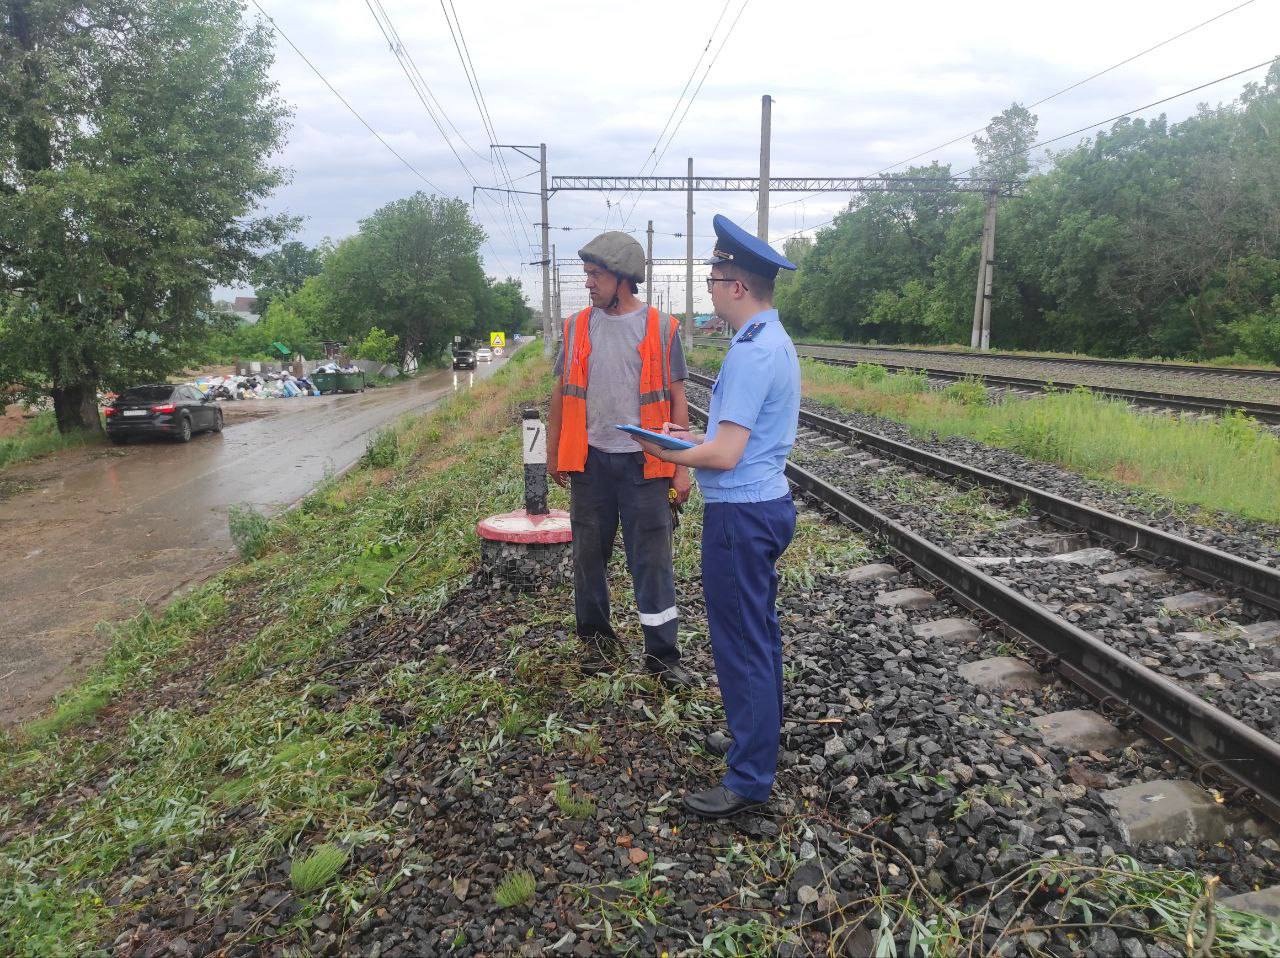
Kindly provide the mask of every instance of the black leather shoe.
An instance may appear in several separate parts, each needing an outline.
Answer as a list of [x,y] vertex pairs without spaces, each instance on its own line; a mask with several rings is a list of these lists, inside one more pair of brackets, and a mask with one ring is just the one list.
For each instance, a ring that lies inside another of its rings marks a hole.
[[767,802],[749,799],[739,795],[721,785],[708,790],[686,795],[682,802],[688,811],[703,818],[716,819],[731,817],[746,811],[763,807]]
[[670,691],[676,691],[695,688],[699,685],[698,676],[678,663],[666,665],[650,666],[649,671],[655,677]]
[[727,732],[720,729],[708,735],[704,740],[703,747],[709,753],[721,758],[725,758],[733,744],[733,737]]

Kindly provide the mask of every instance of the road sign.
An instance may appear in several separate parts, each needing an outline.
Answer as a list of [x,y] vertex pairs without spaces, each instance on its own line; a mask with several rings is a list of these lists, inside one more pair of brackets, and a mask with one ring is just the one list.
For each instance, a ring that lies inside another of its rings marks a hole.
[[505,332],[490,332],[490,345],[494,348],[500,348],[505,347]]

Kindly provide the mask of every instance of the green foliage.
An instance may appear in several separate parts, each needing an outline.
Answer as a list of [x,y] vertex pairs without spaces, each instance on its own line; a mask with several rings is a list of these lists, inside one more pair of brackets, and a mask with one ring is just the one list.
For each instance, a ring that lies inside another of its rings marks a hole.
[[388,468],[393,466],[397,463],[399,455],[399,436],[394,428],[384,428],[376,433],[369,441],[363,458],[365,463],[374,468]]
[[279,240],[292,225],[290,218],[258,216],[260,205],[284,178],[270,158],[283,146],[288,109],[273,91],[271,29],[262,21],[246,21],[237,0],[136,0],[125,13],[106,0],[74,4],[16,0],[0,36],[0,329],[0,381],[18,382],[31,397],[52,396],[60,430],[101,430],[93,394],[101,386],[117,389],[159,379],[181,368],[218,323],[209,303],[209,288],[244,280],[254,250]]
[[905,421],[920,436],[964,436],[1015,451],[1031,459],[1052,462],[1093,477],[1159,493],[1182,503],[1230,512],[1269,522],[1280,521],[1280,439],[1250,418],[1238,413],[1207,422],[1195,418],[1177,419],[1136,412],[1123,402],[1098,396],[1085,389],[1049,393],[1033,399],[986,405],[957,402],[923,391],[923,377],[916,374],[888,376],[869,384],[859,370],[807,362],[802,364],[806,396],[816,400]]
[[386,204],[361,221],[359,233],[340,242],[326,259],[323,277],[334,308],[329,327],[330,337],[353,341],[363,338],[374,323],[395,336],[406,353],[418,357],[435,357],[457,335],[479,335],[491,293],[477,255],[485,233],[471,220],[468,206],[460,200],[419,194]]
[[511,908],[520,906],[532,901],[536,888],[536,880],[532,873],[526,870],[518,870],[507,875],[496,888],[494,898],[498,906],[502,908]]
[[307,895],[319,890],[329,884],[339,873],[346,864],[348,857],[347,853],[337,846],[326,843],[317,847],[309,854],[293,861],[290,870],[290,881],[295,891],[301,895]]
[[[290,850],[305,845],[305,835],[330,835],[343,848],[386,840],[387,825],[373,789],[394,754],[444,720],[478,728],[522,703],[534,708],[530,692],[486,675],[440,669],[431,659],[408,661],[339,705],[333,693],[338,673],[324,671],[324,665],[348,655],[344,640],[353,622],[369,620],[390,599],[387,590],[366,591],[357,575],[372,542],[391,550],[396,603],[408,614],[430,617],[471,571],[474,522],[494,508],[512,509],[522,501],[517,430],[494,436],[493,421],[548,394],[546,366],[524,349],[463,400],[453,397],[428,417],[406,424],[400,443],[424,468],[386,481],[363,469],[324,483],[301,506],[276,519],[276,532],[289,547],[266,552],[256,563],[232,567],[212,583],[175,601],[161,616],[145,614],[113,630],[106,659],[85,683],[63,697],[55,714],[0,738],[0,954],[28,956],[92,952],[106,937],[119,910],[110,896],[140,870],[159,868],[184,849],[200,850],[200,914],[227,911]],[[125,692],[140,692],[197,669],[210,694],[161,707],[165,694],[143,693],[141,708],[123,707],[110,735],[78,734],[67,728]],[[383,890],[366,870],[349,869],[319,892],[351,915]],[[383,717],[389,704],[415,718],[407,727]],[[203,638],[212,638],[217,655],[197,658]],[[293,924],[262,932],[275,940],[292,934]],[[447,438],[434,444],[423,438],[433,426]],[[248,805],[252,815],[228,815]],[[75,787],[94,782],[92,795]]]
[[252,506],[244,505],[231,505],[228,510],[228,527],[233,544],[242,559],[251,561],[261,555],[270,532],[270,525],[268,520]]
[[594,814],[596,807],[594,802],[585,798],[577,798],[572,795],[570,786],[567,780],[562,779],[555,784],[554,798],[558,808],[566,817],[577,820],[585,820]]
[[308,278],[318,275],[321,271],[325,249],[311,248],[300,242],[291,241],[285,243],[279,248],[260,257],[250,270],[250,276],[258,302],[258,314],[265,314],[273,302],[296,293]]
[[396,358],[398,353],[399,337],[374,326],[356,348],[354,357],[371,360],[385,364],[391,364]]
[[[1016,103],[999,115],[974,142],[979,155],[978,175],[1027,179],[1020,196],[999,200],[993,313],[993,342],[1003,347],[1104,355],[1183,356],[1200,360],[1229,354],[1259,362],[1280,362],[1280,233],[1274,225],[1280,190],[1280,65],[1275,63],[1263,83],[1249,83],[1234,103],[1204,108],[1182,122],[1124,119],[1079,145],[1050,156],[1043,173],[1031,167],[1026,149],[1036,138],[1036,118]],[[984,206],[983,197],[911,193],[859,196],[818,235],[794,279],[778,286],[777,304],[790,329],[801,335],[862,342],[967,343],[969,339]],[[904,176],[947,176],[946,166],[906,170]]]
[[75,447],[95,440],[91,434],[80,432],[64,434],[58,432],[54,415],[50,412],[42,412],[25,424],[17,433],[0,439],[0,468],[62,449]]
[[962,379],[950,384],[942,390],[942,394],[945,398],[968,405],[984,405],[987,400],[987,390],[981,376],[966,376]]

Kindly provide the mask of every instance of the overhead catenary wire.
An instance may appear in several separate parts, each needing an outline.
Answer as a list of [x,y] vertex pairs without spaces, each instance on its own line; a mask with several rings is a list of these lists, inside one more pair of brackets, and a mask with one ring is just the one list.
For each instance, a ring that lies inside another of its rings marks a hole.
[[[653,169],[657,169],[672,144],[706,80],[745,11],[751,0],[743,0],[742,4],[734,18],[725,32],[715,53],[707,65],[692,95],[688,99],[678,121],[668,137],[665,146],[662,146],[653,164]],[[623,227],[627,225],[638,204],[641,194],[638,193],[630,209],[622,219]],[[721,18],[717,20],[716,27],[717,29],[723,17],[723,9]],[[661,143],[661,134],[655,148]],[[693,72],[697,71],[696,63]],[[697,63],[701,62],[701,55]]]
[[[384,138],[328,79],[283,29],[275,19],[262,5],[258,0],[251,0],[260,14],[265,18],[274,32],[282,38],[317,77],[357,120],[393,155],[411,172],[430,188],[436,194],[446,196],[453,195],[429,179],[411,163]],[[504,273],[509,271],[505,263],[491,244],[486,243],[495,260]]]
[[[1014,157],[1096,128],[1131,116],[1221,83],[1244,75],[1275,63],[1277,58],[1273,57],[1267,60],[1199,84],[1195,86],[1152,102],[1125,111],[1108,118],[1090,123],[1073,130],[1032,144],[1024,148],[1017,149],[993,158],[997,161]],[[833,222],[840,214],[836,215],[821,223],[792,232],[780,238],[780,242],[809,231],[819,229]],[[977,164],[955,175],[964,176],[977,168]]]
[[[1256,2],[1255,0],[1244,1],[1192,26],[1162,40],[1107,67],[1072,83],[1028,105],[1026,109],[1031,110],[1156,51]],[[885,175],[890,171],[983,132],[985,125],[882,168],[877,175]],[[814,193],[799,198],[772,205],[771,210],[803,202],[818,195]]]
[[[461,22],[452,0],[440,0],[440,7],[450,31],[454,46],[465,75],[484,129],[493,145],[499,140],[465,37]],[[511,174],[501,151],[490,149],[489,160],[491,170],[495,164],[502,175],[502,181],[510,188],[513,182]],[[533,242],[526,225],[527,214],[522,206],[518,206],[520,213],[519,224],[527,245],[532,246]],[[511,220],[512,197],[516,194],[506,193],[506,216]]]
[[352,105],[341,92],[337,90],[319,69],[293,41],[257,0],[252,0],[253,4],[268,22],[274,32],[283,39],[354,117],[393,155],[408,169],[437,193],[442,194],[447,193],[431,181],[384,139]]
[[[457,128],[426,82],[406,46],[401,39],[393,21],[380,0],[365,0],[366,5],[387,42],[391,52],[434,125],[457,162],[474,187],[482,184],[463,159],[444,128],[441,118],[457,133]],[[520,249],[520,243],[511,224],[507,223],[505,228],[513,246]],[[459,131],[458,136],[466,146],[482,159],[486,158],[469,145]],[[496,206],[490,197],[481,192],[481,197],[491,206]],[[500,259],[491,244],[486,243],[496,259]],[[497,207],[500,216],[503,208]]]

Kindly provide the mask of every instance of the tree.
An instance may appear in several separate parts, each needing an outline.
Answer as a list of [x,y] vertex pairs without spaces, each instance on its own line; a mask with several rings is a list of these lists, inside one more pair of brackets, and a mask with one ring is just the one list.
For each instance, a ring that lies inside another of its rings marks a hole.
[[326,259],[322,278],[333,307],[331,334],[351,341],[363,338],[374,324],[397,336],[405,357],[436,356],[456,335],[471,334],[480,324],[489,289],[477,254],[485,233],[471,219],[465,202],[420,193],[389,203],[360,222],[360,233],[341,242]]
[[376,326],[371,328],[364,340],[356,347],[355,354],[356,358],[366,359],[386,364],[393,362],[398,354],[399,340],[397,336],[390,334]]
[[270,29],[261,21],[246,27],[236,0],[8,0],[0,40],[0,377],[20,384],[28,397],[51,396],[60,431],[99,430],[95,391],[162,377],[181,367],[216,322],[208,297],[211,286],[244,281],[256,250],[279,242],[292,224],[288,218],[256,216],[260,202],[283,180],[269,158],[283,143],[288,113],[267,73],[273,58]]
[[491,329],[515,333],[533,333],[534,312],[526,301],[521,280],[508,277],[506,280],[490,284],[490,292],[492,303],[492,322]]
[[249,271],[258,301],[258,314],[265,314],[272,301],[298,291],[307,279],[321,273],[323,261],[323,249],[311,248],[300,242],[291,241],[284,243],[281,247],[262,256]]
[[975,173],[981,177],[1009,181],[1024,179],[1031,168],[1029,152],[1032,144],[1036,142],[1038,117],[1016,102],[991,120],[983,133],[973,137],[972,142],[979,160]]

